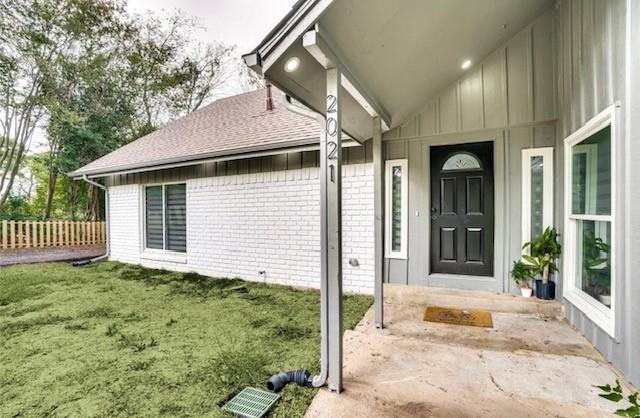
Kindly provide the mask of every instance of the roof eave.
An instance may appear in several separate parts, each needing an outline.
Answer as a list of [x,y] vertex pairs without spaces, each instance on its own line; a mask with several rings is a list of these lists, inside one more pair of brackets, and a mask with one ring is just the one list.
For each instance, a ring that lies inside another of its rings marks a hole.
[[277,25],[273,28],[254,50],[242,56],[246,64],[255,71],[262,75],[288,48],[293,42],[297,39],[309,28],[313,25],[335,0],[299,0],[291,9],[284,18],[279,21]]
[[183,165],[199,164],[204,160],[216,158],[234,157],[234,159],[241,158],[256,152],[276,152],[280,150],[294,148],[306,145],[318,143],[318,136],[304,138],[296,141],[287,142],[284,144],[277,144],[263,145],[197,154],[193,155],[139,163],[129,164],[106,168],[87,170],[79,169],[69,173],[68,176],[74,178],[79,178],[85,176],[107,176],[115,172],[136,170],[143,171],[148,171],[151,169],[161,169],[161,167],[174,164],[187,163]]

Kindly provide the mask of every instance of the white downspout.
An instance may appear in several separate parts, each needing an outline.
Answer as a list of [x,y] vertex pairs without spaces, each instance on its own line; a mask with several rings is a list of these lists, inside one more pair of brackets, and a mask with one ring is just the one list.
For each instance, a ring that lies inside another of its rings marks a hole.
[[[312,377],[311,383],[313,387],[321,387],[326,384],[328,376],[328,353],[329,349],[328,344],[328,332],[329,310],[327,304],[327,300],[321,301],[321,362],[320,373]],[[316,120],[320,126],[322,132],[325,128],[325,119],[323,115],[303,107],[294,105],[291,101],[290,97],[286,95],[287,103],[288,101],[287,109],[292,112],[305,117]]]
[[109,211],[109,200],[108,189],[106,186],[92,180],[87,177],[87,175],[83,175],[82,180],[98,188],[103,190],[105,194],[105,213],[106,235],[106,250],[105,254],[94,258],[89,261],[93,262],[108,258],[110,254],[110,234]]

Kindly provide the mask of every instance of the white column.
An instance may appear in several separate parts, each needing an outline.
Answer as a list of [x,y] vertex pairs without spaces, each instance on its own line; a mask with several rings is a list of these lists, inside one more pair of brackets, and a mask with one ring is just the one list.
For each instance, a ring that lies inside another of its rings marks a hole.
[[322,264],[321,268],[322,282],[321,288],[323,304],[327,309],[326,344],[323,340],[323,349],[328,350],[328,384],[330,390],[338,392],[342,391],[342,336],[343,332],[342,319],[342,245],[341,222],[341,124],[340,72],[338,68],[328,68],[326,72],[326,115],[325,140],[321,146],[321,194],[322,198],[321,213],[322,234],[321,256]]
[[374,253],[375,259],[374,263],[375,287],[374,293],[375,299],[375,324],[376,328],[383,328],[383,226],[383,199],[382,176],[383,169],[382,160],[381,131],[381,121],[380,117],[372,117],[373,162],[374,176],[374,236],[375,246]]
[[625,323],[624,335],[627,335],[627,348],[630,373],[629,378],[634,385],[640,385],[640,328],[637,323],[640,316],[640,281],[637,274],[640,269],[640,257],[636,256],[640,253],[640,194],[636,188],[637,174],[635,165],[640,158],[640,80],[638,76],[640,69],[640,57],[638,53],[640,49],[640,2],[633,0],[626,0],[626,57],[627,61],[626,76],[625,130],[626,134],[625,143],[625,172],[623,176],[625,184],[625,204],[626,220],[618,223],[617,231],[625,238],[624,246],[625,270],[624,295],[618,299],[622,302],[623,307],[619,310],[621,314],[621,322]]

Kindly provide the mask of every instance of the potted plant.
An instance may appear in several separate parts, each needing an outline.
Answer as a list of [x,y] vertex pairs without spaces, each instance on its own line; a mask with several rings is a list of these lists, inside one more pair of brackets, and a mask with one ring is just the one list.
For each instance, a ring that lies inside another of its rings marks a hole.
[[547,300],[555,298],[555,283],[550,280],[550,275],[559,270],[555,261],[561,256],[561,245],[558,240],[559,236],[555,228],[551,227],[547,227],[543,233],[533,241],[524,244],[522,249],[530,248],[531,254],[523,254],[523,259],[529,263],[534,273],[534,277],[539,275],[540,279],[535,279],[536,287],[535,285],[536,295],[538,298]]
[[532,289],[529,284],[529,280],[530,280],[534,277],[531,266],[527,264],[520,260],[514,261],[512,269],[511,274],[514,280],[520,287],[521,293],[523,297],[531,297],[532,293]]

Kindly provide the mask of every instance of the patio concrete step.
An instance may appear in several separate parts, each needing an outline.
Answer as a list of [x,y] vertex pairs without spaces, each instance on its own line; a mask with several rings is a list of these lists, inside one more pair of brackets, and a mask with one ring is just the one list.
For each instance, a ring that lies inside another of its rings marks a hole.
[[528,298],[507,294],[479,291],[417,286],[411,286],[395,284],[385,284],[384,291],[384,298],[386,303],[397,304],[432,305],[470,309],[481,309],[496,312],[518,313],[525,314],[538,314],[547,317],[562,317],[562,305],[557,301],[547,301],[538,299],[534,297]]

